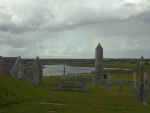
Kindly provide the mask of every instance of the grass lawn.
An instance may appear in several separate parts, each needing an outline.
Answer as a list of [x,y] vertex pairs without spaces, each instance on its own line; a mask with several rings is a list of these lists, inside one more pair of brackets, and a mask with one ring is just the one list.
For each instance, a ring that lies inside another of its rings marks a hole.
[[[39,85],[37,88],[43,92],[45,92],[41,97],[35,100],[20,103],[14,104],[7,106],[1,106],[0,113],[48,113],[52,112],[61,113],[149,113],[150,111],[150,107],[145,107],[144,105],[137,101],[137,98],[131,93],[132,91],[132,86],[130,85],[123,85],[123,90],[122,94],[119,94],[119,85],[117,84],[112,84],[110,93],[106,91],[106,84],[98,84],[95,88],[94,86],[93,88],[91,83],[87,83],[88,89],[86,96],[83,92],[61,91],[57,91],[55,90],[55,86],[58,81],[61,77],[57,77],[53,76],[54,77],[44,77],[43,80],[43,84]],[[41,102],[45,102],[45,104],[40,104]],[[114,76],[116,75],[111,75]]]

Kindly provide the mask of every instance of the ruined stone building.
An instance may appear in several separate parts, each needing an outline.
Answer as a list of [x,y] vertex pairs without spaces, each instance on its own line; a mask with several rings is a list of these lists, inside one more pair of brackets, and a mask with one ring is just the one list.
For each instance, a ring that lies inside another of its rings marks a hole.
[[1,55],[0,57],[0,76],[9,76],[9,73],[6,67],[6,64],[3,57]]
[[33,62],[27,62],[29,63],[25,64],[24,63],[20,56],[18,57],[0,57],[0,75],[4,76],[8,76],[23,80],[31,84],[36,85],[42,82],[43,70],[44,67],[43,66],[40,62],[39,57],[35,57],[37,58],[32,61]]
[[42,82],[43,70],[44,67],[43,66],[40,62],[39,59],[39,57],[35,57],[37,58],[32,61],[34,62],[29,62],[25,65],[24,74],[23,80],[27,81],[32,84],[36,86],[38,84]]
[[101,45],[99,44],[101,43],[99,43],[96,48],[95,51],[95,75],[97,80],[100,80],[104,78],[104,74],[103,65],[103,49]]
[[4,59],[4,61],[6,65],[6,67],[9,73],[9,76],[19,79],[22,78],[23,74],[21,77],[18,76],[18,72],[20,68],[20,66],[23,66],[24,64],[20,56],[18,57],[3,57]]

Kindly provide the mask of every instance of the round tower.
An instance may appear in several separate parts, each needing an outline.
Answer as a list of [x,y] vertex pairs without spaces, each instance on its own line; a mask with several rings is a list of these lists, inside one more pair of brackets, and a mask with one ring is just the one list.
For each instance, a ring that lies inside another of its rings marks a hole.
[[99,44],[101,43],[99,43],[96,48],[95,51],[95,75],[97,80],[103,79],[103,72],[104,74],[103,69],[103,49],[101,45]]

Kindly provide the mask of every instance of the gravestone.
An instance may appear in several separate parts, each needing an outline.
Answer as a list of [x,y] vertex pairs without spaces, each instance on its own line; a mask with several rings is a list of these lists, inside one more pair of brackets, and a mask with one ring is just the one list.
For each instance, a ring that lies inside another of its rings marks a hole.
[[148,93],[149,95],[148,86],[148,81],[146,71],[144,74],[144,89],[143,102],[144,105],[148,106]]
[[144,59],[142,55],[140,65],[140,86],[139,90],[138,99],[139,101],[143,102],[144,92]]
[[97,77],[95,77],[97,80],[98,81],[104,78],[103,75],[104,77],[103,66],[103,49],[101,45],[99,44],[101,43],[99,43],[96,48],[95,51],[95,76]]
[[134,72],[133,77],[133,94],[137,94],[136,83],[136,72]]
[[65,76],[66,67],[64,63],[63,74],[64,78]]
[[107,92],[111,92],[111,82],[107,82]]

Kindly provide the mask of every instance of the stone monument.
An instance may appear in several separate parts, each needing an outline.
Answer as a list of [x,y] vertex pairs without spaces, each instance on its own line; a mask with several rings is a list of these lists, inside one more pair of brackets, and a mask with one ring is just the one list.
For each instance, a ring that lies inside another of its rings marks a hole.
[[99,43],[96,48],[95,51],[95,76],[97,81],[101,80],[102,78],[103,80],[103,73],[104,75],[103,68],[103,49],[101,45],[99,44],[101,43]]
[[147,106],[148,106],[148,93],[149,95],[148,86],[148,81],[146,71],[144,74],[144,89],[143,100],[143,104]]
[[134,72],[133,77],[133,94],[136,94],[137,93],[136,84],[136,72]]
[[144,92],[144,59],[142,55],[140,65],[140,86],[139,90],[138,99],[139,101],[143,102]]

